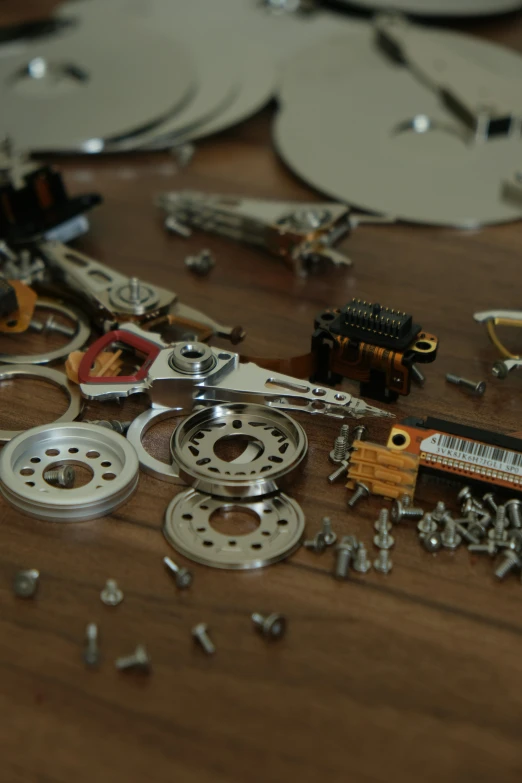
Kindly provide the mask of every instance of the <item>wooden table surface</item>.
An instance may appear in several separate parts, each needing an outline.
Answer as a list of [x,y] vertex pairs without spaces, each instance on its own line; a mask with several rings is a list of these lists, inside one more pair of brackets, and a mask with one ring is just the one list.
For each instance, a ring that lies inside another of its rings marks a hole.
[[[333,551],[319,557],[303,549],[284,563],[249,573],[219,571],[189,563],[168,546],[161,531],[165,507],[179,488],[142,474],[135,497],[111,516],[86,523],[56,524],[31,519],[0,500],[0,713],[1,780],[7,783],[225,782],[350,781],[371,782],[518,781],[522,772],[522,654],[521,586],[517,575],[496,584],[490,559],[471,558],[466,549],[430,555],[420,547],[414,527],[397,527],[392,574],[353,575],[346,584],[332,580]],[[440,338],[439,359],[426,369],[427,384],[393,406],[397,417],[432,414],[509,433],[521,429],[522,378],[515,374],[502,383],[489,375],[495,352],[471,313],[490,307],[520,308],[521,223],[471,232],[403,226],[360,227],[342,246],[355,262],[351,271],[325,273],[300,281],[276,259],[225,240],[196,234],[189,241],[165,235],[152,197],[168,189],[188,188],[282,199],[318,199],[279,163],[270,145],[271,109],[238,128],[199,145],[191,166],[180,172],[169,155],[62,161],[70,191],[100,190],[106,202],[92,214],[92,230],[77,247],[121,271],[176,290],[181,300],[227,323],[241,323],[249,333],[242,349],[252,355],[291,356],[308,350],[314,315],[325,306],[342,305],[354,295],[406,309]],[[327,484],[329,451],[339,423],[331,419],[301,415],[310,443],[307,465],[291,493],[304,509],[308,536],[317,531],[322,515],[329,514],[339,535],[354,533],[370,547],[380,503],[372,499],[348,513],[346,488]],[[52,420],[64,410],[62,396],[45,384],[17,381],[0,386],[0,426],[24,428]],[[252,611],[285,613],[290,623],[286,639],[270,646],[253,631],[249,617]],[[510,17],[464,27],[522,50],[522,18]],[[113,660],[140,644],[145,644],[154,663],[149,677],[116,672]],[[86,670],[81,659],[86,623],[98,622],[103,660],[99,671]],[[41,585],[35,600],[15,599],[10,582],[18,568],[39,568]],[[218,265],[207,278],[195,278],[184,268],[183,257],[206,246],[215,253]],[[130,418],[145,408],[145,402],[132,400],[123,404],[90,405],[85,416]],[[179,593],[161,564],[167,554],[194,571],[193,589]],[[475,399],[444,381],[446,371],[489,381],[484,399]],[[454,490],[421,483],[416,497],[427,510],[440,498],[456,508]],[[192,642],[190,630],[196,622],[207,622],[218,651],[208,658]],[[115,610],[104,606],[98,596],[107,578],[117,579],[126,598]],[[166,460],[170,424],[158,426],[146,439],[151,452]],[[0,23],[21,19],[20,2],[2,0]],[[371,438],[384,444],[389,424],[370,422]],[[53,3],[26,2],[23,14],[42,12]],[[33,336],[33,349],[46,349],[45,337]]]

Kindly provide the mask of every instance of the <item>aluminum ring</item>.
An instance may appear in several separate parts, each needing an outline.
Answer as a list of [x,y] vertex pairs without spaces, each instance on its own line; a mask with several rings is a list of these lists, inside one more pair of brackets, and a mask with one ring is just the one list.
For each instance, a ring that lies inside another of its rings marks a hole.
[[142,440],[147,431],[153,426],[163,420],[180,416],[184,413],[178,409],[148,409],[134,419],[129,428],[126,435],[127,439],[137,453],[141,469],[146,473],[156,478],[176,484],[180,485],[184,484],[175,467],[165,463],[157,459],[148,453],[143,445]]
[[[278,410],[261,405],[246,403],[229,403],[199,410],[184,420],[175,430],[171,439],[171,455],[181,477],[187,484],[208,494],[225,497],[257,497],[277,491],[288,482],[306,456],[308,446],[306,434],[301,426],[289,416]],[[215,445],[224,438],[229,439],[239,438],[246,439],[258,446],[254,451],[247,449],[242,456],[231,462],[222,459],[215,453]]]
[[[60,372],[49,368],[30,365],[18,365],[14,366],[0,366],[0,383],[5,380],[20,377],[36,379],[47,381],[60,387],[69,396],[69,405],[67,411],[53,423],[57,424],[74,421],[80,413],[82,408],[82,398],[79,388],[68,379],[66,375]],[[17,436],[24,433],[24,430],[0,430],[0,443],[7,443]]]
[[48,309],[58,313],[74,321],[76,325],[76,333],[67,344],[54,350],[39,354],[29,355],[22,355],[0,354],[0,363],[13,364],[32,364],[37,365],[48,364],[65,358],[72,352],[81,349],[87,341],[91,333],[89,323],[85,316],[78,311],[53,300],[49,300],[42,298],[37,300],[35,308]]
[[[136,489],[139,476],[139,465],[136,453],[124,437],[103,427],[86,423],[74,423],[66,424],[52,424],[33,428],[13,439],[0,453],[0,492],[14,507],[34,517],[62,522],[87,520],[106,515],[126,501]],[[89,468],[93,474],[91,481],[83,486],[70,489],[64,489],[48,484],[43,477],[45,472],[57,463],[77,465]]]
[[[175,496],[167,508],[163,531],[168,542],[179,552],[191,560],[211,567],[225,569],[256,569],[275,563],[289,556],[299,548],[303,536],[305,520],[302,509],[295,501],[282,493],[267,498],[254,500],[227,500],[210,496],[192,489]],[[260,519],[259,527],[254,532],[238,536],[220,534],[211,525],[211,516],[219,511],[229,511],[233,509],[250,512]]]

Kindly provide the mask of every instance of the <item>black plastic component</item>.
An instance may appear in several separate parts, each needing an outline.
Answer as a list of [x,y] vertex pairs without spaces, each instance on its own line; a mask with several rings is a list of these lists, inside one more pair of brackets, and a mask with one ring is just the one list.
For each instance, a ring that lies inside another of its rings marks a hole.
[[329,320],[328,329],[333,333],[356,340],[367,342],[397,351],[403,351],[409,346],[421,329],[420,325],[414,323],[411,315],[373,303],[354,298],[351,302],[344,306],[333,319]]
[[0,278],[0,318],[7,316],[14,312],[18,309],[18,303],[16,293],[14,288],[7,280]]

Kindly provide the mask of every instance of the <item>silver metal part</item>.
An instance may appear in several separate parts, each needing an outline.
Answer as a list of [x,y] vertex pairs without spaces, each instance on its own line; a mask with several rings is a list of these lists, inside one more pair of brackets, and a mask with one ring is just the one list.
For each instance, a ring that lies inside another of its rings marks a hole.
[[330,460],[335,464],[340,464],[345,462],[348,445],[345,438],[340,435],[335,439],[334,445],[334,449],[330,453]]
[[323,517],[322,522],[321,532],[325,540],[326,546],[331,546],[336,543],[337,539],[337,534],[333,530],[331,521],[329,517]]
[[[137,487],[139,470],[139,463],[134,449],[122,436],[104,428],[77,422],[68,424],[51,424],[33,428],[13,439],[0,453],[0,492],[14,507],[32,516],[42,519],[62,522],[88,520],[106,515],[127,501]],[[92,480],[83,486],[66,490],[52,486],[45,481],[43,476],[57,461],[61,464],[71,464],[87,468],[92,474]]]
[[86,643],[83,655],[83,659],[86,665],[91,668],[97,668],[100,662],[100,653],[98,645],[98,626],[94,623],[89,623],[86,628]]
[[391,526],[388,520],[388,509],[382,509],[379,513],[379,518],[376,524],[378,531],[373,540],[375,546],[382,550],[393,548],[395,541],[394,537],[390,535],[389,530]]
[[483,380],[478,382],[465,379],[450,373],[445,375],[448,383],[464,387],[471,390],[474,394],[478,396],[482,396],[486,389],[486,384]]
[[[259,405],[235,403],[203,409],[194,413],[178,425],[171,438],[171,451],[173,462],[183,480],[196,489],[214,495],[237,497],[254,497],[264,495],[278,490],[291,479],[306,456],[308,443],[304,430],[298,423],[282,412]],[[236,444],[243,448],[250,443],[257,449],[245,455],[244,461],[238,457],[232,462],[219,455],[219,448]]]
[[345,459],[347,460],[343,460],[339,467],[328,476],[328,483],[332,484],[338,481],[341,477],[347,473],[349,466],[349,459]]
[[34,597],[38,587],[40,574],[38,570],[32,569],[18,571],[15,575],[13,583],[13,592],[17,597],[28,598]]
[[424,375],[416,364],[411,365],[411,370],[412,378],[421,386],[423,386],[426,380]]
[[352,443],[356,441],[362,441],[366,439],[368,434],[368,428],[362,424],[358,424],[354,429],[352,435]]
[[453,550],[458,548],[462,541],[462,539],[456,528],[456,523],[448,514],[445,519],[445,525],[441,537],[443,547],[449,549]]
[[335,579],[344,580],[348,578],[349,574],[350,565],[359,545],[357,540],[354,536],[350,535],[342,538],[335,551],[336,555],[333,574]]
[[[304,530],[304,515],[297,503],[281,493],[261,500],[225,500],[206,495],[192,488],[175,496],[167,508],[163,532],[169,543],[178,551],[191,560],[211,567],[227,569],[253,569],[263,567],[279,561],[289,556],[300,546]],[[245,512],[251,515],[259,524],[256,530],[245,535],[224,535],[213,528],[211,522],[213,515],[233,510]]]
[[423,509],[411,507],[410,505],[405,506],[403,500],[395,500],[392,506],[391,515],[392,522],[396,523],[396,524],[404,520],[411,520],[418,521],[425,515]]
[[208,634],[208,625],[201,623],[193,627],[192,631],[192,635],[194,639],[202,648],[207,655],[211,655],[215,653],[216,649]]
[[314,539],[307,540],[303,542],[303,547],[318,554],[322,554],[325,550],[327,546],[325,538],[321,531],[315,535]]
[[490,492],[484,495],[482,499],[484,503],[489,509],[491,511],[496,514],[498,506],[496,502],[494,494]]
[[181,412],[176,409],[151,408],[145,411],[134,419],[127,430],[126,437],[137,453],[141,469],[146,473],[164,481],[180,485],[184,483],[179,476],[178,470],[173,466],[154,457],[147,452],[142,442],[144,437],[148,430],[161,421],[168,419],[179,417]]
[[495,574],[496,578],[500,580],[504,579],[509,572],[515,569],[520,569],[522,564],[520,558],[517,553],[507,550],[504,555],[502,561],[496,569]]
[[124,599],[123,591],[119,588],[118,583],[112,579],[108,579],[100,595],[100,597],[103,603],[108,606],[114,607],[120,604]]
[[357,482],[355,490],[352,495],[348,503],[348,508],[354,508],[359,501],[364,498],[368,498],[370,494],[370,490],[365,484],[361,482]]
[[389,554],[389,550],[385,549],[380,549],[378,556],[374,561],[373,566],[376,571],[380,573],[387,574],[391,571],[393,567],[393,563],[391,559]]
[[366,548],[362,542],[361,542],[358,547],[354,558],[352,566],[355,571],[359,573],[367,573],[372,567]]
[[264,637],[270,640],[278,640],[284,637],[287,627],[287,621],[285,616],[278,613],[274,613],[267,616],[264,616],[258,613],[253,613],[251,617],[253,624]]
[[164,557],[163,562],[167,569],[174,577],[176,585],[179,589],[186,589],[191,586],[193,579],[193,575],[188,569],[178,566],[170,557]]
[[[78,387],[67,379],[66,375],[50,368],[27,365],[18,365],[10,366],[0,366],[0,382],[21,378],[44,380],[59,387],[67,396],[69,400],[69,405],[66,411],[55,423],[57,425],[68,422],[73,422],[80,414],[82,407],[82,399]],[[0,443],[7,443],[17,436],[22,435],[24,431],[10,430],[0,430]]]
[[210,250],[205,249],[196,255],[192,256],[187,256],[184,261],[185,266],[191,271],[200,276],[206,276],[214,267],[216,263],[215,259]]
[[[0,354],[0,363],[23,365],[44,365],[63,360],[72,352],[81,349],[90,337],[91,329],[88,320],[77,310],[53,300],[40,298],[36,301],[35,308],[40,309],[50,310],[72,320],[75,324],[74,336],[66,344],[55,349],[38,354],[25,355],[21,354]],[[45,325],[42,331],[45,331]]]
[[150,673],[151,667],[151,661],[146,648],[142,645],[138,645],[133,654],[118,658],[115,662],[115,666],[119,671],[136,670],[146,674]]
[[46,471],[43,475],[44,480],[51,484],[65,488],[70,488],[74,485],[76,474],[72,465],[63,465],[56,468]]
[[54,316],[49,316],[44,323],[33,318],[30,323],[30,328],[38,333],[46,334],[51,333],[56,333],[61,334],[70,338],[74,337],[76,332],[75,328],[64,325],[57,321]]
[[84,420],[84,423],[92,424],[110,429],[119,434],[126,435],[128,430],[132,423],[131,421],[109,420]]
[[441,549],[442,543],[441,534],[437,531],[433,531],[423,536],[422,541],[424,547],[428,552],[433,553]]
[[438,526],[437,522],[433,519],[431,514],[425,514],[422,519],[418,522],[417,527],[421,538],[430,535],[438,531]]

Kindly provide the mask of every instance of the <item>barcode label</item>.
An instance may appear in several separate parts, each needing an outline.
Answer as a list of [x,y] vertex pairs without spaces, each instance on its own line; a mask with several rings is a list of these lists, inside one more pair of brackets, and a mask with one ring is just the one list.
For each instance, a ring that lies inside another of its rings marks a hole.
[[422,441],[420,450],[430,454],[434,454],[444,459],[458,461],[495,471],[507,473],[518,476],[522,475],[522,453],[504,449],[468,439],[437,433]]

